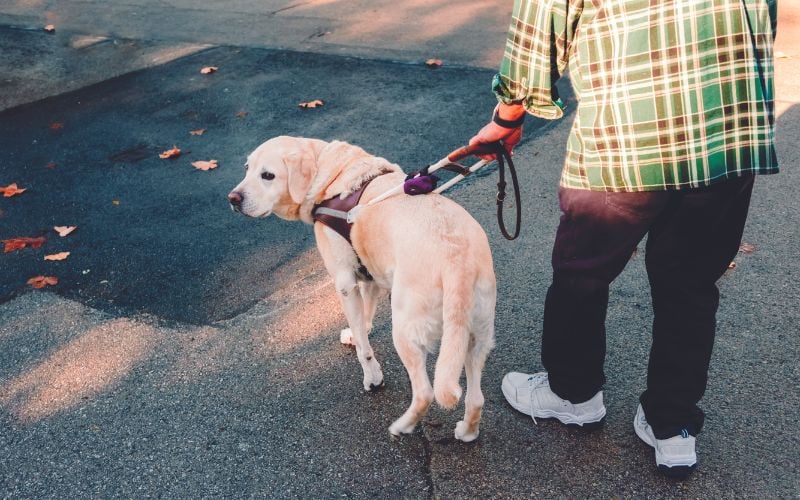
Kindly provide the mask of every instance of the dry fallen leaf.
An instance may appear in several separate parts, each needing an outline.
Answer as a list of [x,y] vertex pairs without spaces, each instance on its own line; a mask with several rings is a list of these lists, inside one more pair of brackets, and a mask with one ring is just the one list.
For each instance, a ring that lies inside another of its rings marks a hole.
[[736,262],[735,261],[731,261],[728,267],[729,270],[735,269],[737,266]]
[[61,253],[52,254],[44,256],[44,260],[51,261],[60,261],[66,259],[70,254],[70,252],[59,252]]
[[237,113],[236,112],[236,117],[241,118],[245,117],[249,114],[248,113],[247,111],[241,111]]
[[216,72],[218,69],[218,67],[212,66],[206,66],[208,67],[204,67],[200,70],[201,74],[210,74]]
[[443,62],[441,59],[440,59],[430,58],[432,59],[428,59],[425,63],[426,66],[430,68],[438,68],[442,66]]
[[44,27],[44,30],[49,33],[54,33],[55,31],[55,27],[53,24],[49,24]]
[[56,168],[57,167],[57,163],[53,162],[48,162],[44,167],[51,170]]
[[208,161],[198,161],[192,162],[192,166],[200,170],[206,171],[212,169],[218,168],[218,160],[213,159]]
[[64,128],[64,124],[60,122],[54,122],[49,125],[49,127],[50,129],[55,131],[60,130]]
[[755,245],[746,242],[742,242],[739,248],[739,252],[741,253],[748,254],[752,254],[755,250],[756,249]]
[[42,246],[47,239],[43,237],[22,237],[0,240],[4,245],[4,253],[8,253],[17,250],[25,248],[29,246],[34,249]]
[[200,136],[204,134],[206,130],[207,129],[198,129],[196,130],[189,131],[190,135],[196,136]]
[[324,101],[318,99],[307,102],[302,102],[298,104],[299,107],[304,108],[313,108],[320,107],[324,105]]
[[116,199],[114,199],[113,201],[112,199],[112,204],[115,205],[120,205],[120,201]]
[[53,229],[60,235],[58,236],[64,237],[68,235],[72,232],[78,227],[76,226],[54,226]]
[[11,197],[22,193],[26,191],[26,188],[19,188],[15,182],[5,187],[0,187],[0,192],[2,192],[4,197]]
[[34,288],[40,289],[49,286],[53,286],[58,284],[58,278],[51,276],[37,276],[30,279],[26,282]]
[[181,151],[175,144],[172,149],[168,150],[165,151],[159,154],[160,159],[166,159],[175,158],[181,155]]

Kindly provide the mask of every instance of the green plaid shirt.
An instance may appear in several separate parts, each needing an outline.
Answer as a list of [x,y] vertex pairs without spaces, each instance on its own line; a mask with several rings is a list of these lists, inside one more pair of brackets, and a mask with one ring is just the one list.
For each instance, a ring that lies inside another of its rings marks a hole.
[[564,105],[558,97],[555,81],[568,69],[579,103],[568,143],[561,183],[564,187],[611,191],[649,191],[705,186],[715,182],[752,173],[776,173],[778,169],[774,143],[773,46],[778,0],[516,0],[503,63],[493,82],[494,91],[503,103],[523,103],[529,113],[550,120],[563,116]]

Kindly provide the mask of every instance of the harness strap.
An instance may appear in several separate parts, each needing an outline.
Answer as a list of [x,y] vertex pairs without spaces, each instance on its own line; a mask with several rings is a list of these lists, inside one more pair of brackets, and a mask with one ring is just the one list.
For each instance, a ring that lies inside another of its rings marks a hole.
[[340,210],[333,209],[320,205],[314,210],[314,215],[325,215],[341,219],[347,220],[347,212]]
[[[345,238],[352,248],[352,242],[350,236],[352,225],[348,218],[348,212],[353,208],[358,205],[365,189],[377,176],[366,180],[361,186],[343,199],[341,199],[337,196],[325,200],[319,204],[314,206],[312,213],[313,220],[319,222],[332,229]],[[355,270],[357,277],[369,281],[374,279],[353,248],[359,267]],[[378,175],[383,175],[384,172]]]
[[350,234],[352,224],[348,219],[348,212],[359,204],[361,198],[366,188],[377,176],[367,180],[358,188],[344,198],[337,196],[327,199],[314,206],[312,213],[312,217],[314,221],[318,221],[334,230],[342,236],[352,245]]

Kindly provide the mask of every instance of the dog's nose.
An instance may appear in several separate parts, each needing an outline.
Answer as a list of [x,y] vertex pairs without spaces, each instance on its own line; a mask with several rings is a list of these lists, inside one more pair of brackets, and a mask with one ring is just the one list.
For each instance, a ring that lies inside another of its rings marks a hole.
[[228,194],[228,199],[231,205],[236,206],[240,206],[243,200],[242,194],[236,191],[233,191]]

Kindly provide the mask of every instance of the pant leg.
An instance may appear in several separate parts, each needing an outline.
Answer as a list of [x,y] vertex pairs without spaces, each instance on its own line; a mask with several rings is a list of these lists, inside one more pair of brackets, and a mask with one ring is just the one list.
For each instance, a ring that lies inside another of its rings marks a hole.
[[549,374],[550,387],[560,397],[576,403],[588,400],[601,389],[605,381],[603,367],[605,355],[605,323],[609,285],[624,268],[637,245],[666,205],[671,193],[663,192],[615,193],[561,188],[558,194],[563,214],[556,235],[552,259],[553,281],[548,291],[545,306],[541,357],[543,365]]
[[708,368],[714,341],[719,294],[716,284],[738,251],[748,210],[753,184],[753,176],[719,183],[706,188],[679,192],[650,231],[646,251],[646,264],[651,287],[654,314],[653,337],[648,370],[647,388],[640,399],[648,421],[659,440],[680,434],[683,428],[693,435],[700,432],[705,417],[697,405],[706,388]]

